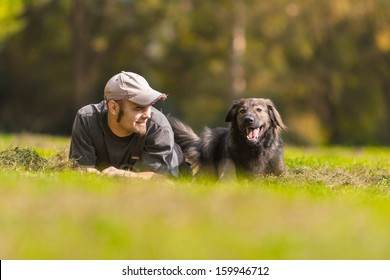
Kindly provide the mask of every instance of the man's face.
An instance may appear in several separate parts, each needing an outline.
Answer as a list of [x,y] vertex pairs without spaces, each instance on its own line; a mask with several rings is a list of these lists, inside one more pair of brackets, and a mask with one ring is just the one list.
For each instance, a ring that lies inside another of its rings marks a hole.
[[147,121],[151,116],[151,106],[142,106],[132,102],[128,100],[122,100],[120,101],[116,101],[119,106],[119,112],[117,116],[117,127],[123,134],[127,134],[129,135],[133,133],[139,134],[142,136],[146,134],[147,127],[146,125]]

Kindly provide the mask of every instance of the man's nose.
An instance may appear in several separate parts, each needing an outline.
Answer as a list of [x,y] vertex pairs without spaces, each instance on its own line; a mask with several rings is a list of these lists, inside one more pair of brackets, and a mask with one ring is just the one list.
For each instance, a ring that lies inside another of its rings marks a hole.
[[148,119],[151,118],[151,106],[150,106],[146,108],[145,109],[142,115],[142,116],[144,119]]

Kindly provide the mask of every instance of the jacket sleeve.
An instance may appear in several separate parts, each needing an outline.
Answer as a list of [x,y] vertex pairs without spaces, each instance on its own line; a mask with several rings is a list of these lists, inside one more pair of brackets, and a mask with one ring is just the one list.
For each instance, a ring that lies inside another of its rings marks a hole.
[[150,131],[150,133],[146,138],[144,152],[143,150],[141,161],[141,169],[146,170],[153,171],[158,173],[171,175],[178,176],[179,158],[174,148],[174,135],[171,127],[167,126],[158,127]]
[[73,125],[71,139],[69,155],[69,159],[76,161],[80,165],[84,166],[93,167],[96,165],[96,160],[97,158],[95,149],[92,140],[91,135],[89,130],[87,117],[83,116],[79,111],[76,116]]

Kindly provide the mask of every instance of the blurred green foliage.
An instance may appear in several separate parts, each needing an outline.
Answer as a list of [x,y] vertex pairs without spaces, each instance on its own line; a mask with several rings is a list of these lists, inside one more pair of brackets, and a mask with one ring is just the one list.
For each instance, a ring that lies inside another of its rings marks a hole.
[[76,110],[85,104],[99,102],[102,98],[104,85],[110,77],[121,70],[134,71],[144,76],[154,88],[170,94],[168,100],[159,105],[166,112],[181,117],[197,130],[205,126],[224,125],[224,116],[232,101],[241,97],[265,97],[273,100],[289,128],[286,134],[286,142],[303,144],[390,145],[390,18],[388,14],[390,2],[381,0],[284,0],[266,1],[244,0],[231,1],[161,0],[0,0],[0,132],[23,131],[69,134]]
[[23,20],[19,17],[23,9],[23,0],[0,0],[0,27],[1,25],[0,34],[0,44],[4,40],[9,36],[21,30],[23,26]]

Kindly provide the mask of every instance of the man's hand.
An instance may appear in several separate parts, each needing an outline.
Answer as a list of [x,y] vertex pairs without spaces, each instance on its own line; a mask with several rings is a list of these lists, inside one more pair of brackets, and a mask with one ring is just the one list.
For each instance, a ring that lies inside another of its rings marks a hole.
[[119,169],[112,166],[100,171],[100,175],[113,176],[120,176],[132,178],[138,178],[148,180],[153,178],[154,179],[163,179],[167,178],[167,177],[161,174],[153,172],[134,172],[127,170]]
[[109,167],[105,169],[100,172],[101,175],[112,176],[126,176],[126,172],[130,172],[132,171],[128,171],[121,169],[116,168],[112,166]]
[[82,168],[81,170],[87,173],[89,173],[100,174],[101,172],[95,168],[89,167],[84,167],[86,168]]

